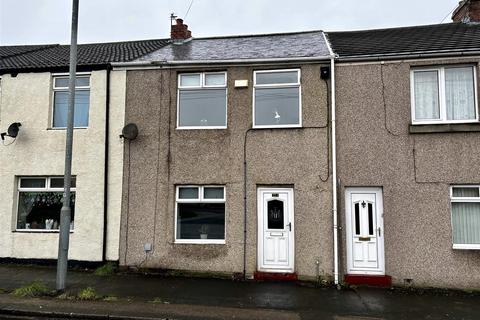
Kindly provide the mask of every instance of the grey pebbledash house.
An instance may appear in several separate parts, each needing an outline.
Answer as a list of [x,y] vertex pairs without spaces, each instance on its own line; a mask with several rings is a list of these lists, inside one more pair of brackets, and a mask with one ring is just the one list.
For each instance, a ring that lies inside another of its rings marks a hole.
[[118,70],[127,70],[126,101],[126,122],[136,122],[140,132],[137,139],[129,142],[125,149],[124,180],[124,199],[122,211],[120,265],[245,275],[259,279],[266,277],[315,279],[319,277],[332,278],[331,193],[332,187],[329,148],[329,99],[331,87],[328,73],[332,55],[321,31],[279,34],[206,38],[191,38],[186,25],[179,18],[172,27],[172,43],[135,61],[113,65]]
[[[341,270],[346,281],[352,283],[377,283],[413,286],[427,286],[465,288],[480,288],[480,144],[479,97],[480,23],[454,14],[454,20],[467,20],[471,23],[456,22],[447,24],[349,32],[330,32],[327,36],[337,57],[336,66],[337,129],[336,133],[340,230],[340,252]],[[463,6],[480,2],[466,1]],[[466,12],[474,13],[472,8]]]

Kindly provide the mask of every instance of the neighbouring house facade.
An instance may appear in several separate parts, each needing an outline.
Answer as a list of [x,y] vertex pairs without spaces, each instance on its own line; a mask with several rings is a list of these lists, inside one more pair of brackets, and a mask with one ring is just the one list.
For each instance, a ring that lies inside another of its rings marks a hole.
[[[58,231],[63,185],[66,115],[67,111],[69,46],[48,45],[44,46],[0,46],[0,77],[1,81],[0,116],[0,131],[5,133],[12,124],[20,129],[16,138],[3,135],[0,147],[0,161],[2,165],[0,172],[0,257],[10,259],[56,259],[58,247]],[[127,61],[164,46],[165,40],[83,45],[78,46],[78,60],[73,154],[72,213],[69,259],[87,261],[118,260],[118,253],[123,161],[123,140],[119,138],[124,123],[125,89],[126,73],[121,71],[112,72],[109,63],[113,61]]]
[[172,29],[172,43],[131,63],[115,64],[115,69],[127,70],[125,123],[136,123],[140,135],[125,146],[123,197],[120,252],[120,265],[133,267],[170,269],[227,274],[244,274],[248,277],[262,278],[265,272],[292,278],[313,279],[320,277],[332,279],[331,167],[329,153],[329,79],[330,54],[322,32],[191,39],[187,26],[178,19]]
[[336,54],[337,140],[337,162],[339,185],[340,252],[341,268],[347,282],[355,283],[370,278],[371,283],[391,280],[395,285],[461,288],[479,288],[480,282],[480,158],[479,90],[480,24],[452,23],[438,25],[351,32],[328,32],[328,38]]

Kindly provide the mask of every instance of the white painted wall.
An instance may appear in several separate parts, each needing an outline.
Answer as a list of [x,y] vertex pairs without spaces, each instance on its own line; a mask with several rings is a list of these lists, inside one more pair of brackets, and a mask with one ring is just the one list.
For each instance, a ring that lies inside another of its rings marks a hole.
[[[0,131],[5,131],[11,122],[21,122],[22,126],[16,142],[9,146],[0,145],[0,257],[36,259],[57,259],[58,233],[16,232],[17,176],[42,176],[63,175],[64,165],[65,130],[50,129],[52,113],[52,75],[48,73],[21,73],[14,77],[2,75],[2,98],[0,108]],[[71,234],[69,259],[92,261],[98,261],[102,258],[104,195],[104,161],[106,85],[106,71],[93,71],[91,75],[91,84],[89,118],[89,127],[85,129],[75,129],[74,137],[72,174],[77,176],[75,215],[75,231]],[[121,198],[121,170],[123,159],[123,142],[117,138],[123,125],[125,75],[117,72],[112,72],[111,83],[112,95],[120,95],[112,99],[110,129],[110,161],[114,167],[110,169],[108,225],[109,229],[107,236],[108,259],[118,260],[118,240]]]

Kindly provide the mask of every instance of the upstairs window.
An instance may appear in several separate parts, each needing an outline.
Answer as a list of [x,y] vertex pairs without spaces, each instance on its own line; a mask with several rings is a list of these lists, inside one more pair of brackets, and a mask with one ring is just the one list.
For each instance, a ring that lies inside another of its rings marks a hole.
[[480,249],[480,186],[451,186],[451,204],[453,244],[453,249]]
[[300,69],[290,69],[286,70],[278,70],[254,71],[254,83],[253,128],[259,128],[286,127],[301,127],[301,100]]
[[209,72],[207,73],[189,73],[179,74],[178,83],[178,94],[177,125],[177,129],[223,129],[227,127],[227,99],[226,72]]
[[450,67],[439,67],[416,69],[411,71],[412,113],[412,120],[413,124],[454,123],[478,122],[477,99],[476,70],[474,66],[452,66]]
[[[53,79],[53,99],[54,103],[53,110],[53,128],[66,128],[67,126],[69,87],[69,76],[55,76]],[[86,75],[87,76],[77,76],[76,81],[75,98],[74,127],[80,128],[83,127],[88,127],[89,115],[90,85],[90,76]]]
[[[63,200],[64,182],[63,177],[20,177],[18,183],[18,199],[17,220],[16,229],[23,231],[55,231],[59,229],[60,221],[60,213]],[[71,222],[70,229],[73,230],[74,224],[75,202],[76,178],[72,176],[71,187],[71,196],[70,200],[71,214]]]

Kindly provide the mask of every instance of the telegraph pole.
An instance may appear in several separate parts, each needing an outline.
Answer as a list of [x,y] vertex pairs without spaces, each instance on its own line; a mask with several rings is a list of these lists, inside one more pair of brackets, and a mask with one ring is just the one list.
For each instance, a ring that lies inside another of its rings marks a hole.
[[66,288],[66,282],[68,259],[70,228],[71,216],[70,199],[72,156],[74,117],[75,94],[76,78],[77,54],[77,42],[78,16],[79,0],[72,0],[72,10],[71,33],[70,54],[69,77],[69,91],[68,110],[66,136],[65,166],[64,173],[64,185],[63,204],[61,209],[60,218],[59,242],[57,266],[56,289],[62,291]]

